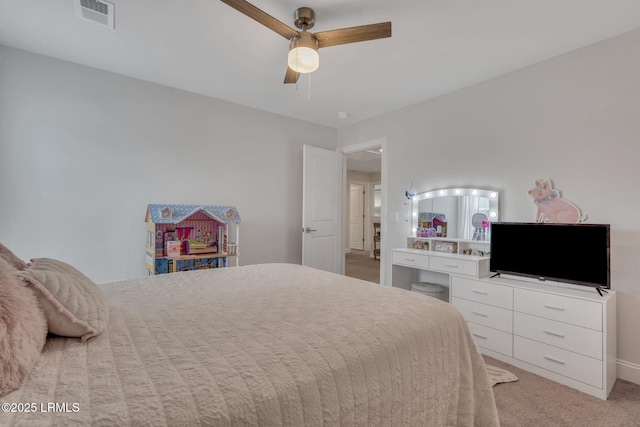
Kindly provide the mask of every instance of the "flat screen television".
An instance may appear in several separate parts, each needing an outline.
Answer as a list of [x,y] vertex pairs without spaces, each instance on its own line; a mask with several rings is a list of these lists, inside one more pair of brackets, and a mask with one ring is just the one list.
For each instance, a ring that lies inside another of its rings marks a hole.
[[554,281],[592,287],[610,289],[610,224],[564,224],[497,222],[491,225],[490,269],[492,272],[534,278],[540,281]]

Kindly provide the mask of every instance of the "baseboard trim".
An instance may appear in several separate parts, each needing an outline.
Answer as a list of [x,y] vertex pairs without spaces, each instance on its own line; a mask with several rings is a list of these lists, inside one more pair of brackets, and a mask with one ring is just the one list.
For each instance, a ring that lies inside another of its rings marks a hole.
[[618,359],[617,362],[617,377],[624,380],[640,385],[640,365],[626,361]]

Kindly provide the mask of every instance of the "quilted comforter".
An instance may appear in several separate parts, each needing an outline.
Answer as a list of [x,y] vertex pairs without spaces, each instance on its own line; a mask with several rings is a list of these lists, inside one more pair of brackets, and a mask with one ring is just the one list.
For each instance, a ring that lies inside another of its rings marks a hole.
[[0,413],[0,425],[196,426],[499,426],[495,403],[482,358],[477,351],[462,317],[450,304],[414,293],[291,264],[265,264],[170,274],[101,284],[112,306],[107,331],[83,344],[76,338],[49,338],[38,365],[22,388],[2,398],[3,402],[35,403],[37,411]]

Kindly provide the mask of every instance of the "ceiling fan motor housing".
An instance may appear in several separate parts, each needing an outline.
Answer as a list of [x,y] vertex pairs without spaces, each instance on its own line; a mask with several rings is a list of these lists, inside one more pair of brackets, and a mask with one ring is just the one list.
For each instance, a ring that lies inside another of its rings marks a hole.
[[311,33],[305,31],[296,36],[292,37],[290,43],[290,50],[299,47],[305,47],[310,48],[314,50],[318,50],[318,42],[315,36]]
[[307,7],[302,7],[297,9],[294,13],[294,23],[297,28],[305,30],[306,29],[310,29],[314,27],[315,21],[315,12],[311,8]]

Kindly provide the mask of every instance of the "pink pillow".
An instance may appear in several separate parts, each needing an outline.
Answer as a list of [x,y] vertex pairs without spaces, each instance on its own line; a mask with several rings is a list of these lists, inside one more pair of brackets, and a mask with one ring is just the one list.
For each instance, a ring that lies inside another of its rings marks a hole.
[[18,271],[2,257],[0,257],[0,397],[14,390],[18,389],[37,363],[39,359],[46,340],[47,330],[46,320],[35,295],[17,276]]
[[49,258],[32,259],[31,263],[26,269],[19,272],[19,276],[33,289],[44,312],[47,320],[49,332],[66,337],[80,337],[82,342],[101,333],[107,327],[109,316],[109,307],[105,296],[101,289],[90,279],[72,266],[61,261]]
[[10,250],[6,247],[0,243],[0,258],[2,258],[10,264],[17,269],[21,270],[27,267],[27,265],[24,261],[19,258]]

